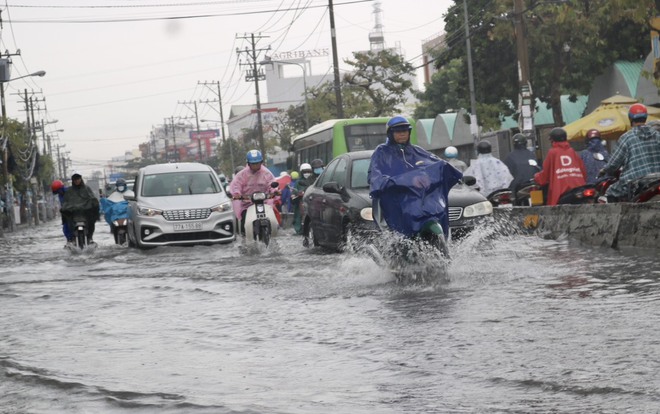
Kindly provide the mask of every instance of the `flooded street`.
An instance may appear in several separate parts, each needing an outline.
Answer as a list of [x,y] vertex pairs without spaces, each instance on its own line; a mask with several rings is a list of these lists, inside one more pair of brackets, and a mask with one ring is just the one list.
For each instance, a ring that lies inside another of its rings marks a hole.
[[6,235],[0,242],[2,257],[0,280],[0,413],[525,413],[656,413],[660,411],[660,258],[655,255],[636,255],[528,236],[494,239],[475,234],[453,248],[448,283],[437,286],[403,286],[394,282],[395,277],[364,256],[304,249],[290,228],[281,232],[267,252],[241,250],[240,244],[140,250],[114,246],[106,224],[98,222],[95,240],[101,245],[93,254],[73,256],[65,250],[58,219],[34,229]]

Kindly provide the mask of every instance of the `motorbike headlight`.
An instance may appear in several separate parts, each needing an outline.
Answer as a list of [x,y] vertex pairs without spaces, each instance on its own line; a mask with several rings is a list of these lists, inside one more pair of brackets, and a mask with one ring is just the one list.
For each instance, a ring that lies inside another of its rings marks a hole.
[[143,207],[138,207],[138,214],[144,216],[150,216],[162,215],[163,211],[161,210],[151,208]]
[[360,214],[361,218],[367,221],[373,221],[373,214],[371,206],[366,208],[363,208],[360,212]]
[[257,192],[252,195],[252,201],[263,201],[267,199],[266,193],[261,192]]
[[212,212],[225,212],[231,210],[231,202],[227,202],[220,204],[213,207],[211,209]]
[[464,217],[472,217],[481,216],[485,215],[492,214],[493,210],[492,204],[488,201],[484,201],[465,207],[463,214]]

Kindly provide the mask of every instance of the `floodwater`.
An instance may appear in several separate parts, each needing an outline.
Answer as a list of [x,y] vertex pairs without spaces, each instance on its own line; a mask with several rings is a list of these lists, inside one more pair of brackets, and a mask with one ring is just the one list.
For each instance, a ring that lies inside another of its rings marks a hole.
[[489,231],[478,231],[461,243],[451,246],[453,259],[449,267],[449,280],[439,285],[403,285],[365,256],[305,249],[291,230],[282,230],[267,251],[241,248],[240,242],[231,245],[164,248],[142,251],[113,245],[107,226],[99,222],[95,239],[101,245],[94,253],[74,256],[64,249],[57,219],[34,229],[6,235],[0,242],[2,257],[0,288],[0,413],[369,413],[658,413],[660,404],[660,257],[583,247],[566,240],[547,240],[534,236],[485,237]]

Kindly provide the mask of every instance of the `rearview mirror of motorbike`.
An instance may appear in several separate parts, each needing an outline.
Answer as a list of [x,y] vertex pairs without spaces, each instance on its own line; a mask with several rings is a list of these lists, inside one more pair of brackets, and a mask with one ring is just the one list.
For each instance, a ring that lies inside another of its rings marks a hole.
[[131,200],[135,200],[135,193],[131,190],[127,190],[122,194],[125,201],[126,199],[127,201]]
[[462,180],[465,185],[470,186],[475,185],[476,183],[476,177],[467,175],[468,176],[463,176]]
[[275,181],[271,183],[270,186],[272,188],[277,188],[279,187],[279,183]]
[[598,152],[594,153],[593,154],[594,159],[595,159],[599,161],[604,161],[605,159],[604,155]]

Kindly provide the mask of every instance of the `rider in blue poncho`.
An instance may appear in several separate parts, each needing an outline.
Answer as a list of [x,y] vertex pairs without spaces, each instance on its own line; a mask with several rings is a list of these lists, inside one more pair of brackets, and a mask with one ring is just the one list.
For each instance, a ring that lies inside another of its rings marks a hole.
[[462,173],[448,163],[418,146],[410,144],[411,125],[403,116],[395,116],[387,122],[387,142],[377,147],[372,156],[369,173],[370,194],[375,209],[379,209],[388,227],[408,237],[414,237],[427,230],[438,233],[433,227],[439,223],[446,238],[448,231],[448,192],[462,177]]
[[128,217],[128,202],[123,197],[123,195],[128,189],[126,181],[121,178],[115,182],[116,189],[107,198],[101,198],[101,207],[104,213],[104,216],[106,221],[110,227],[111,232],[115,238],[115,243],[119,243],[113,222],[116,220]]

